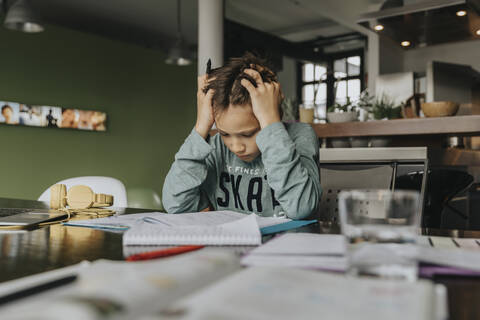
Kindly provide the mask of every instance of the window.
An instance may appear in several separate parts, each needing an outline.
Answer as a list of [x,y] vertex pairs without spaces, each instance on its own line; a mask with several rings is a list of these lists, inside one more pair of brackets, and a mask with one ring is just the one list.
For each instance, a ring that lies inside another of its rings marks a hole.
[[363,51],[358,51],[350,52],[328,56],[320,63],[306,62],[299,64],[299,72],[301,75],[298,95],[302,104],[307,105],[315,105],[315,114],[316,122],[323,122],[326,116],[326,110],[327,106],[337,103],[343,104],[347,102],[347,97],[354,103],[360,96],[360,94],[364,87],[363,72]]

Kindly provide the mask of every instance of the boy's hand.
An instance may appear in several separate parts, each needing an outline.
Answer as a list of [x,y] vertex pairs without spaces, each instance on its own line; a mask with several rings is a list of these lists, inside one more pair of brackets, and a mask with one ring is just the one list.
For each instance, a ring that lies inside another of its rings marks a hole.
[[241,85],[245,87],[249,92],[252,104],[253,113],[259,122],[262,129],[270,124],[281,121],[279,106],[282,98],[282,94],[280,88],[280,84],[277,82],[263,82],[260,74],[256,70],[250,69],[245,69],[244,72],[250,76],[256,81],[257,87],[254,86],[248,79],[241,79]]
[[202,89],[208,84],[207,75],[203,75],[198,77],[197,102],[197,119],[195,129],[204,139],[206,139],[214,123],[214,116],[212,102],[213,90],[211,89],[205,94]]

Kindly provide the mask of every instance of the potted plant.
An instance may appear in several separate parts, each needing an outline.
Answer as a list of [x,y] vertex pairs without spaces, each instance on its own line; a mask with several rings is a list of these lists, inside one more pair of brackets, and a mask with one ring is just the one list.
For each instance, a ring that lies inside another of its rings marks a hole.
[[393,99],[389,98],[386,94],[382,94],[380,98],[377,97],[369,107],[365,108],[367,112],[371,117],[372,119],[377,120],[383,120],[396,119],[401,118],[401,105],[396,105]]
[[336,103],[332,105],[327,108],[327,121],[331,123],[336,123],[356,121],[358,120],[358,115],[356,106],[352,102],[348,96],[345,104]]
[[[397,105],[387,94],[383,94],[379,97],[375,97],[371,96],[366,91],[361,94],[358,106],[366,112],[366,116],[368,120],[383,120],[398,119],[402,117],[401,113],[402,111],[401,105]],[[372,147],[385,147],[390,143],[390,139],[383,137],[371,137],[369,144]]]
[[[333,123],[337,123],[357,121],[358,119],[357,107],[352,103],[348,96],[346,102],[343,104],[337,102],[337,103],[328,107],[326,116],[328,122]],[[351,138],[333,138],[330,140],[332,147],[339,148],[352,147]],[[352,145],[356,147],[359,145]]]

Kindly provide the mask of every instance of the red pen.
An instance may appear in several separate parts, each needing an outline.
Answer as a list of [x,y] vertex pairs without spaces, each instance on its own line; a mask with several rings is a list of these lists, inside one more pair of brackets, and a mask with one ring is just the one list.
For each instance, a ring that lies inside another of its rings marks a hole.
[[202,245],[187,245],[185,246],[180,246],[159,250],[148,252],[136,254],[130,256],[126,258],[126,261],[133,261],[146,260],[158,258],[171,256],[200,249],[205,247]]

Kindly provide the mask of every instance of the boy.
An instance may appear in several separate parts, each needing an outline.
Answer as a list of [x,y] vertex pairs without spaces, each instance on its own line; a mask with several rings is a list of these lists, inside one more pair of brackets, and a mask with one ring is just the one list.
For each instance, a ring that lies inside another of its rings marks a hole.
[[[318,167],[319,141],[310,125],[301,123],[282,124],[281,119],[281,91],[275,75],[266,65],[264,61],[251,54],[247,54],[240,58],[233,58],[223,67],[216,69],[209,74],[199,77],[197,97],[197,120],[194,128],[176,155],[175,160],[166,178],[163,189],[163,203],[168,213],[196,212],[208,208],[214,210],[231,210],[247,213],[254,212],[263,216],[286,216],[293,219],[303,219],[316,210],[320,197],[321,191]],[[215,136],[209,138],[209,131],[215,122],[218,132]]]

